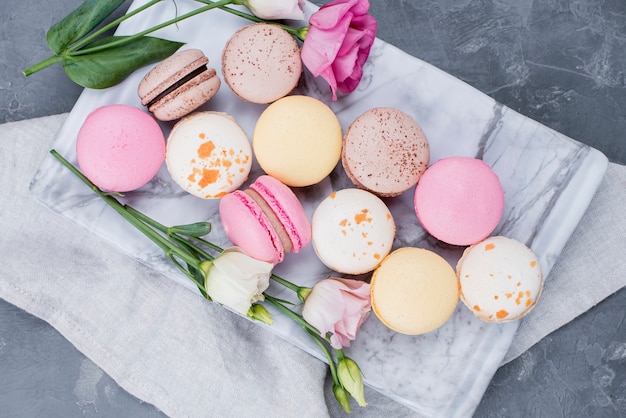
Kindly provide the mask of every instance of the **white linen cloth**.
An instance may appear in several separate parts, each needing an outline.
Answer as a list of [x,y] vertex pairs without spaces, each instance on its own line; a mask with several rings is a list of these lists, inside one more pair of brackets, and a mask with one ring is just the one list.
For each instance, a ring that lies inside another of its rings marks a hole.
[[[343,415],[333,397],[326,365],[264,329],[264,325],[250,322],[204,299],[127,256],[69,220],[45,208],[29,195],[29,184],[68,114],[63,114],[0,125],[0,204],[2,239],[0,243],[0,297],[49,323],[130,393],[173,417],[219,416],[224,417],[258,416],[317,417]],[[504,362],[512,360],[541,339],[626,285],[626,266],[623,262],[626,249],[626,167],[611,163],[605,178],[585,215],[547,279],[541,301],[530,315],[524,318]],[[366,387],[367,408],[360,408],[353,403],[353,416],[413,416],[409,409]]]

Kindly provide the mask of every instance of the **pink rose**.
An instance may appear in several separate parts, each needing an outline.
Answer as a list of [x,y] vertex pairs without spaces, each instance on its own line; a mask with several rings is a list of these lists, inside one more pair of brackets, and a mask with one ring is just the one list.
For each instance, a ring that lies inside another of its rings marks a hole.
[[333,100],[337,99],[336,89],[345,94],[356,89],[363,75],[362,68],[368,58],[371,47],[375,39],[377,24],[375,18],[367,13],[370,5],[368,0],[334,0],[324,5],[312,15],[309,21],[310,26],[303,45],[301,53],[302,61],[315,77],[322,76],[330,85],[333,95]]
[[332,346],[337,349],[350,346],[350,341],[354,340],[359,329],[368,316],[371,310],[370,287],[368,283],[352,279],[330,278],[321,281],[314,285],[303,306],[302,313],[305,320],[320,331],[321,336],[325,337],[328,332],[332,334],[330,338]]

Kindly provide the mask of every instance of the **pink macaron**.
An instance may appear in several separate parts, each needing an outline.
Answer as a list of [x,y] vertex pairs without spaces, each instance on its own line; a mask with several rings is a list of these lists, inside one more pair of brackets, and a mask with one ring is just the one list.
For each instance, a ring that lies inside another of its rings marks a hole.
[[128,105],[118,104],[99,107],[88,115],[78,133],[76,144],[76,149],[78,164],[82,173],[101,189],[111,192],[125,192],[137,189],[145,185],[155,176],[162,165],[165,157],[165,140],[161,128],[151,116],[142,110]]
[[310,242],[311,236],[311,226],[308,218],[298,198],[290,188],[271,176],[263,175],[250,185],[248,189],[235,191],[224,196],[220,201],[219,210],[222,224],[226,234],[233,244],[239,247],[250,256],[260,260],[276,264],[283,261],[285,254],[291,252],[296,253]]
[[469,157],[448,157],[437,161],[426,170],[417,184],[414,197],[415,211],[420,222],[426,231],[439,240],[449,244],[462,246],[474,244],[484,239],[492,233],[500,221],[504,210],[504,193],[497,174],[482,160]]

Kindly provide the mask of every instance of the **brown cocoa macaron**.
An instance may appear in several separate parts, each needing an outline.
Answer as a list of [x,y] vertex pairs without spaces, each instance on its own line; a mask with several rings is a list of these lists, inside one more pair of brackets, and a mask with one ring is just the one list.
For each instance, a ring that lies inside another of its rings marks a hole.
[[362,188],[382,197],[390,197],[397,196],[415,185],[428,166],[430,157],[430,149],[428,141],[421,128],[413,118],[405,113],[395,108],[380,107],[370,109],[358,117],[348,128],[343,138],[342,159],[342,164],[347,175],[357,188]]
[[208,59],[200,49],[189,49],[178,52],[160,63],[147,73],[140,83],[137,91],[143,105],[158,119],[162,121],[169,121],[178,119],[190,113],[211,99],[218,92],[221,82],[214,69],[207,67]]
[[225,82],[237,96],[246,101],[254,103],[265,104],[273,102],[289,94],[298,83],[302,72],[302,65],[299,48],[294,37],[283,29],[275,25],[262,23],[256,23],[244,27],[237,31],[226,43],[222,56],[222,72]]

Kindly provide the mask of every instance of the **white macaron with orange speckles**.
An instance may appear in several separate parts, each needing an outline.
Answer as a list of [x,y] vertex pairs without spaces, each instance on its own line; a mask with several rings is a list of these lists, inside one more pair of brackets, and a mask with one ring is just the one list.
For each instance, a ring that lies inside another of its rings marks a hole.
[[501,236],[493,236],[467,248],[458,263],[456,270],[460,286],[460,298],[469,309],[479,318],[487,322],[506,322],[515,320],[522,317],[532,310],[541,294],[543,286],[543,277],[538,259],[534,252],[522,243],[516,240]]
[[374,270],[389,253],[392,247],[396,229],[394,220],[388,208],[382,200],[370,192],[354,188],[334,192],[320,203],[312,216],[312,242],[316,253],[321,261],[330,268],[340,273],[351,274],[362,274]]
[[172,129],[167,140],[165,161],[168,170],[172,178],[182,189],[195,196],[206,199],[217,199],[237,189],[247,180],[252,165],[252,150],[246,133],[238,124],[233,117],[225,113],[207,111],[193,113],[179,120]]

